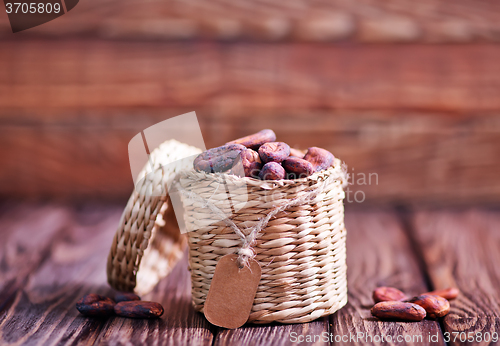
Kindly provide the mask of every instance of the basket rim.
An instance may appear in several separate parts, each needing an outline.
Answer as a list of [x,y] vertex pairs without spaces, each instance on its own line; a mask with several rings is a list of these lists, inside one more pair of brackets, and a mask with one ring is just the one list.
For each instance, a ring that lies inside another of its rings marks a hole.
[[334,165],[324,170],[316,172],[309,176],[297,179],[267,180],[262,180],[251,177],[242,177],[228,173],[209,173],[202,171],[196,171],[194,170],[179,172],[179,175],[185,177],[198,177],[201,179],[206,180],[210,179],[226,183],[238,183],[245,182],[248,186],[259,187],[265,190],[271,190],[295,185],[297,186],[306,183],[317,183],[325,180],[336,174],[339,176],[333,180],[341,180],[343,187],[347,182],[347,167],[340,159],[336,158],[334,160]]

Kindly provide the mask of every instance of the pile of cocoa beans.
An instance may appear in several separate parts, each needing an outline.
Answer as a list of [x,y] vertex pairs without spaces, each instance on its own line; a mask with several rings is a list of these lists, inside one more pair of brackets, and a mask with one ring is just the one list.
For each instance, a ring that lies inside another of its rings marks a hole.
[[[316,147],[310,147],[306,152],[292,148],[284,142],[276,142],[276,134],[271,129],[266,129],[254,134],[229,142],[222,146],[205,151],[194,160],[194,170],[210,173],[226,173],[266,180],[296,179],[303,178],[332,166],[335,158],[332,153],[324,149]],[[235,167],[243,167],[241,172]]]
[[427,317],[433,319],[443,317],[449,313],[450,309],[450,305],[448,300],[455,299],[458,295],[460,291],[456,288],[450,288],[428,292],[412,298],[408,298],[402,291],[392,287],[379,287],[373,291],[373,298],[376,304],[372,308],[370,313],[374,316],[384,320],[403,321],[420,321]]
[[145,301],[141,301],[140,297],[132,293],[117,293],[114,297],[114,299],[104,296],[92,293],[84,296],[76,303],[76,308],[82,315],[92,317],[107,317],[115,314],[122,317],[135,318],[155,318],[159,317],[163,314],[164,310],[161,304],[155,302]]

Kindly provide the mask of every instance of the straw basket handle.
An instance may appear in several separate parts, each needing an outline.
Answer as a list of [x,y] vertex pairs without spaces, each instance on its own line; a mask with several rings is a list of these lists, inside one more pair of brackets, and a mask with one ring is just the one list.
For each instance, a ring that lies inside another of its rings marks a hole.
[[190,167],[175,167],[167,164],[189,156],[199,154],[203,150],[172,140],[163,143],[150,154],[149,161],[138,176],[136,187],[130,197],[122,215],[109,252],[107,264],[107,276],[109,284],[114,288],[121,291],[134,291],[139,294],[144,294],[152,290],[159,280],[167,275],[182,256],[187,244],[187,239],[185,235],[180,233],[170,201],[166,193],[167,182],[174,178],[177,169]]

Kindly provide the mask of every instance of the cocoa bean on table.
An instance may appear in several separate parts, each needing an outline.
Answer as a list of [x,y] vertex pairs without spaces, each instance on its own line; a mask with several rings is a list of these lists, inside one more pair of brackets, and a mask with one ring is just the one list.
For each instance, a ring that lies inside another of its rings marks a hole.
[[290,154],[290,148],[287,143],[281,142],[271,142],[263,144],[258,151],[261,159],[263,163],[274,162],[280,163],[287,158]]
[[423,293],[423,295],[437,295],[449,300],[455,299],[458,295],[459,293],[459,289],[454,287],[450,287],[450,288],[440,290],[430,291],[432,292]]
[[303,178],[311,175],[315,171],[311,163],[303,159],[296,157],[289,157],[282,162],[283,169],[284,168],[288,174],[288,179],[294,179]]
[[107,297],[96,294],[87,294],[79,300],[76,304],[76,308],[81,314],[86,316],[101,317],[112,315],[114,311],[115,302],[111,299]]
[[315,173],[328,168],[333,165],[334,158],[333,154],[326,150],[321,148],[315,147],[310,147],[304,157],[304,159],[310,162],[313,165]]
[[373,299],[376,303],[384,301],[399,301],[403,300],[407,298],[406,296],[403,292],[398,289],[391,287],[379,287],[373,291]]
[[273,130],[268,129],[264,129],[254,134],[234,140],[225,144],[240,144],[246,147],[254,150],[258,150],[261,145],[268,142],[272,142],[276,141],[276,135]]
[[236,159],[241,152],[247,148],[243,145],[237,144],[230,144],[207,150],[196,157],[193,163],[194,167],[197,171],[203,171],[208,173],[223,172],[229,170],[233,165]]
[[135,318],[155,318],[159,317],[163,314],[164,310],[161,304],[155,302],[145,301],[122,301],[124,302],[117,303],[114,308],[115,314],[122,317]]
[[259,174],[259,178],[262,180],[279,180],[284,179],[286,175],[286,171],[285,170],[279,163],[275,162],[267,162],[262,168]]
[[442,317],[448,314],[450,310],[450,306],[449,302],[445,298],[435,295],[420,295],[409,300],[409,302],[416,304],[420,306],[426,310],[427,316],[431,318],[435,318]]
[[426,310],[420,306],[416,304],[406,302],[396,301],[383,301],[385,302],[380,302],[374,305],[371,310],[372,315],[381,319],[404,321],[419,321],[423,320],[426,316]]
[[132,301],[141,300],[141,298],[137,295],[133,293],[127,292],[120,292],[116,294],[115,293],[114,300],[117,303],[124,301]]

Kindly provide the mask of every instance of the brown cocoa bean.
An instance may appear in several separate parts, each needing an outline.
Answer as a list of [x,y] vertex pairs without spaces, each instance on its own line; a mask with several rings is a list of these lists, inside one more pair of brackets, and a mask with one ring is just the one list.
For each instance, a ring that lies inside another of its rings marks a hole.
[[290,157],[293,157],[304,158],[305,154],[305,151],[293,148],[290,148]]
[[427,316],[431,318],[435,318],[442,317],[448,314],[450,310],[450,306],[449,302],[445,298],[435,295],[420,295],[409,300],[409,302],[416,304],[420,306],[426,310]]
[[373,299],[375,303],[381,302],[384,301],[401,301],[407,298],[405,294],[401,291],[395,288],[391,287],[379,287],[373,291]]
[[259,174],[259,178],[262,180],[279,180],[284,179],[286,175],[286,171],[285,170],[279,163],[273,162],[267,162],[262,168]]
[[274,162],[279,163],[286,159],[290,154],[290,148],[287,143],[281,142],[271,142],[263,144],[258,151],[261,159],[263,163]]
[[321,148],[315,147],[310,147],[304,157],[304,159],[310,162],[313,165],[315,173],[328,168],[333,165],[334,158],[333,154],[326,150]]
[[314,168],[310,162],[300,158],[294,157],[289,157],[283,161],[282,164],[283,167],[286,171],[288,173],[287,176],[290,179],[294,179],[303,178],[309,176],[314,172]]
[[123,301],[115,305],[114,310],[117,315],[122,317],[135,318],[154,318],[159,317],[163,314],[164,310],[161,304],[155,302],[145,301]]
[[107,297],[96,294],[87,294],[79,300],[76,304],[76,308],[81,314],[86,316],[101,317],[112,315],[114,311],[115,302],[111,299]]
[[262,167],[262,163],[259,154],[255,151],[251,149],[247,149],[241,152],[241,159],[245,176],[250,177],[258,178],[260,171]]
[[254,150],[258,150],[261,145],[268,142],[272,142],[276,141],[276,135],[273,130],[268,129],[264,129],[254,134],[234,140],[225,144],[240,144],[246,147]]
[[115,293],[114,300],[117,303],[124,301],[134,301],[141,300],[141,298],[137,295],[133,293],[127,292],[120,292],[116,294]]
[[245,167],[244,165],[245,176],[248,177],[259,178],[259,174],[262,167],[262,163],[254,162],[250,163],[249,163],[248,167]]
[[225,145],[215,148],[210,149],[202,153],[195,159],[193,163],[194,167],[197,171],[203,171],[209,173],[219,172],[223,172],[229,170],[233,165],[236,159],[241,152],[247,148],[243,145],[235,144],[231,144],[229,145]]
[[371,314],[376,317],[383,319],[403,321],[421,321],[426,317],[426,313],[425,309],[418,305],[410,303],[397,301],[386,301],[384,302],[380,302],[374,305],[371,310]]
[[431,292],[424,293],[421,295],[436,295],[444,298],[448,300],[451,300],[456,298],[460,292],[458,288],[452,287],[449,288],[440,290],[431,291]]

